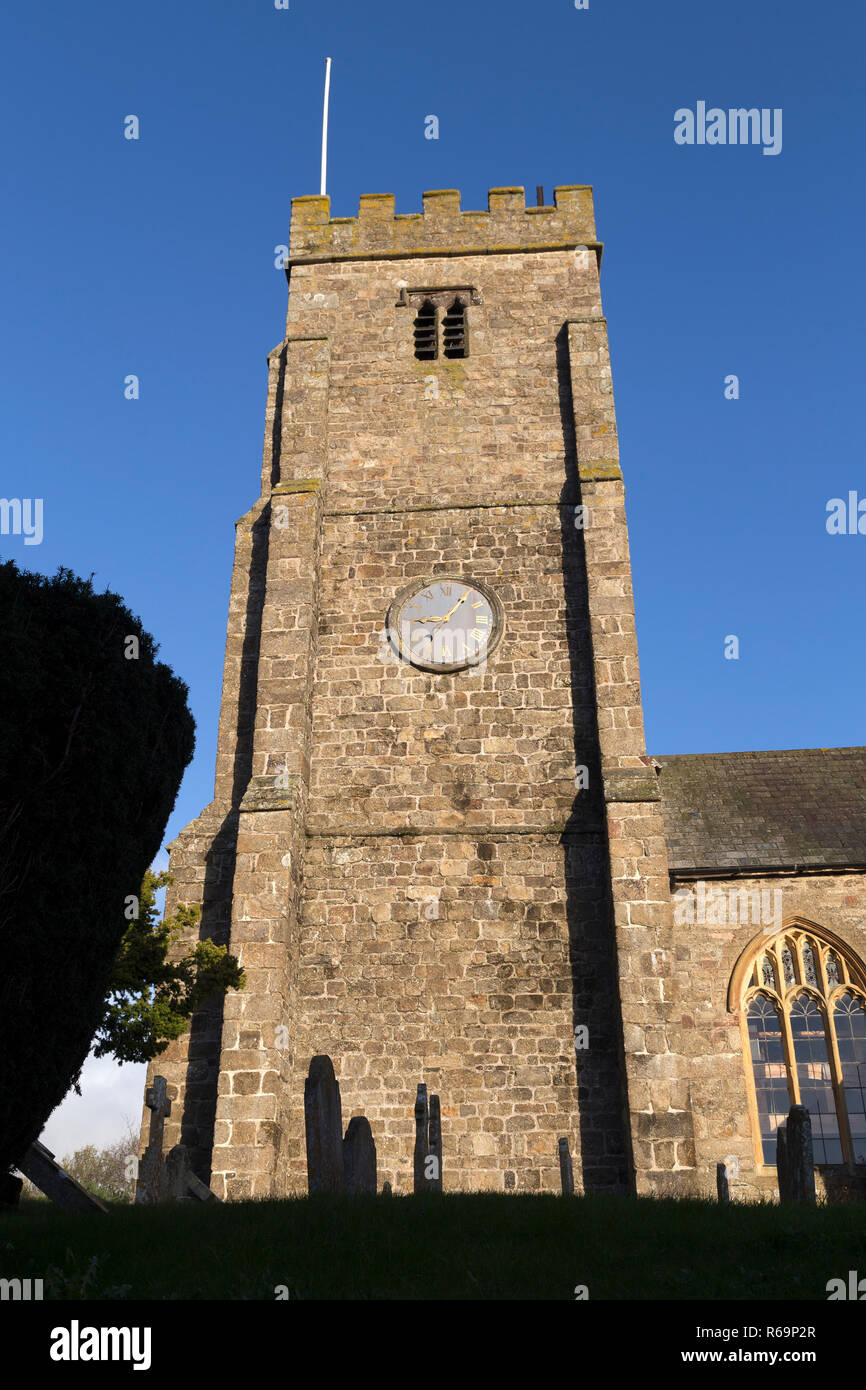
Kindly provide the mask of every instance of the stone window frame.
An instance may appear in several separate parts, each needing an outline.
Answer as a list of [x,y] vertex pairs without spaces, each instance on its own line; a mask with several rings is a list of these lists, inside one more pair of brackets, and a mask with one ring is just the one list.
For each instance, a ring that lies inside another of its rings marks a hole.
[[[483,303],[481,292],[474,285],[454,285],[450,286],[415,287],[401,286],[396,308],[418,308],[429,302],[436,310],[435,331],[435,352],[432,358],[417,358],[429,365],[444,361],[458,361],[468,359],[470,355],[469,342],[469,320],[467,311],[471,305],[479,305]],[[464,310],[464,351],[461,357],[451,357],[439,350],[439,339],[442,319],[456,299]]]
[[[829,929],[799,915],[785,920],[781,929],[772,935],[758,932],[739,957],[730,980],[727,1005],[729,1011],[739,1015],[742,1048],[751,1130],[756,1166],[760,1172],[775,1173],[775,1167],[765,1164],[748,1025],[748,1010],[753,999],[761,995],[775,1005],[780,1021],[790,1105],[800,1104],[800,1090],[791,1024],[791,1007],[804,993],[815,1001],[822,1014],[844,1163],[849,1169],[854,1169],[854,1154],[842,1079],[842,1068],[834,1019],[835,1002],[846,993],[859,998],[866,1009],[866,967],[853,948]],[[818,970],[818,987],[806,983],[802,949],[807,943],[812,947]],[[795,979],[791,985],[785,985],[781,954],[787,946],[795,961]],[[834,955],[840,972],[839,984],[829,983],[826,968],[827,955]],[[768,957],[775,971],[775,989],[764,982],[762,964]]]

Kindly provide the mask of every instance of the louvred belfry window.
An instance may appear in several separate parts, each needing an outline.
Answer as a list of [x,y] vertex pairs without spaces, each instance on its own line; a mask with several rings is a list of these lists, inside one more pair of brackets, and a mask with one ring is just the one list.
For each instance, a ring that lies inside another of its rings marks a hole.
[[420,361],[436,361],[441,359],[464,359],[469,357],[469,306],[482,304],[481,292],[473,286],[432,287],[414,288],[402,286],[397,304],[398,308],[412,307],[415,311],[413,322],[414,357]]
[[448,309],[443,320],[443,332],[444,352],[445,358],[463,358],[467,356],[466,317],[466,310],[460,299],[456,298]]
[[419,360],[435,360],[438,355],[437,313],[435,305],[429,300],[425,300],[420,307],[414,322],[415,357]]

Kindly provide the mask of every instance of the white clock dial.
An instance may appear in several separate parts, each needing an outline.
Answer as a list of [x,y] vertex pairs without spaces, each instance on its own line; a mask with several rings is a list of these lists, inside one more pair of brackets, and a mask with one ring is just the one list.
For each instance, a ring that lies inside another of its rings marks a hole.
[[405,659],[425,669],[440,671],[456,670],[479,663],[487,656],[498,640],[502,630],[501,607],[492,592],[478,581],[455,577],[438,577],[425,584],[411,586],[397,597],[389,617],[389,630],[392,640]]

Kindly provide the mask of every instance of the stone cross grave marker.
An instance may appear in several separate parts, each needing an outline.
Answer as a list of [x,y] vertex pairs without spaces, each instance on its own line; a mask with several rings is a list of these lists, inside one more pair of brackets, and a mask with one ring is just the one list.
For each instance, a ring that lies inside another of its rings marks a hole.
[[169,1181],[163,1155],[164,1123],[171,1113],[171,1102],[167,1096],[167,1082],[165,1077],[156,1075],[152,1086],[146,1091],[145,1104],[151,1111],[148,1146],[140,1160],[135,1195],[136,1204],[154,1203],[167,1200],[170,1195]]

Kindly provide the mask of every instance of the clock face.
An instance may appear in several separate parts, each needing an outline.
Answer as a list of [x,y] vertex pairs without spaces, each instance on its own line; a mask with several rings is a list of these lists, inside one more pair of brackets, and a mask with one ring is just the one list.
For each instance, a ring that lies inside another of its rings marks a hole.
[[453,671],[476,665],[485,659],[499,640],[503,627],[501,604],[490,589],[478,581],[446,576],[434,579],[425,584],[413,584],[398,595],[389,614],[389,636],[404,659],[423,669],[435,671]]

